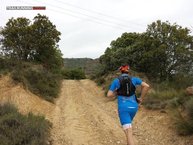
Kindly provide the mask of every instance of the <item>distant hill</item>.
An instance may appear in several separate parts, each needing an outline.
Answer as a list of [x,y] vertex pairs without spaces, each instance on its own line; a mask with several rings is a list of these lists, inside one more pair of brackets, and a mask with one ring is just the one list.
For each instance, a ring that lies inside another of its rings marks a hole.
[[96,70],[98,65],[99,65],[99,61],[98,59],[84,58],[64,58],[64,67],[67,69],[75,69],[80,68],[84,70],[86,74],[86,75],[90,75]]

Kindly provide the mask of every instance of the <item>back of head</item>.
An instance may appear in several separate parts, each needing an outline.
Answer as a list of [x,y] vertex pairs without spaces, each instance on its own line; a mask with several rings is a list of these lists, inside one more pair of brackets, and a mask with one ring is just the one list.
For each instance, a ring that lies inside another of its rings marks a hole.
[[123,65],[118,69],[122,72],[120,73],[129,73],[129,69],[130,69],[129,65]]

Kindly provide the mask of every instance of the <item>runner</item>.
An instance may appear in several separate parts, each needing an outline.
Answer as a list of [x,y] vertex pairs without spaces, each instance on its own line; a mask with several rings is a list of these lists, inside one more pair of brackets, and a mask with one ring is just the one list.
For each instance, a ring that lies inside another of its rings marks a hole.
[[[140,78],[130,76],[128,73],[129,73],[129,67],[128,65],[124,65],[119,68],[119,69],[121,72],[122,73],[118,78],[114,79],[111,85],[107,94],[108,97],[114,97],[118,96],[118,110],[120,122],[122,126],[126,136],[127,140],[127,145],[134,145],[134,142],[132,132],[132,121],[138,109],[138,105],[140,105],[149,89],[149,85],[141,80]],[[141,94],[140,98],[137,98],[135,94],[136,86],[139,86],[137,85],[141,85]]]

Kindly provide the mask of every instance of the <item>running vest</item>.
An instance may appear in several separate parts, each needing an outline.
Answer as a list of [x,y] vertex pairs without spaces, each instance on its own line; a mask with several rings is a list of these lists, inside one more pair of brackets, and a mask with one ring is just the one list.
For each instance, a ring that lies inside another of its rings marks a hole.
[[121,96],[129,96],[127,97],[134,95],[135,93],[136,88],[133,84],[130,76],[122,76],[118,77],[120,83],[120,87],[117,91],[117,94]]

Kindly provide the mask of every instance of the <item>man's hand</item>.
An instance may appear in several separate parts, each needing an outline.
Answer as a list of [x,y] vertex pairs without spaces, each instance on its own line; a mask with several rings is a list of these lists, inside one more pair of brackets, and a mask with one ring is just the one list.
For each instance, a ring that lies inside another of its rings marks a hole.
[[107,97],[112,98],[117,97],[117,92],[115,90],[114,92],[110,90],[107,92]]
[[138,100],[137,101],[140,106],[142,102],[143,101],[141,97],[136,99]]

